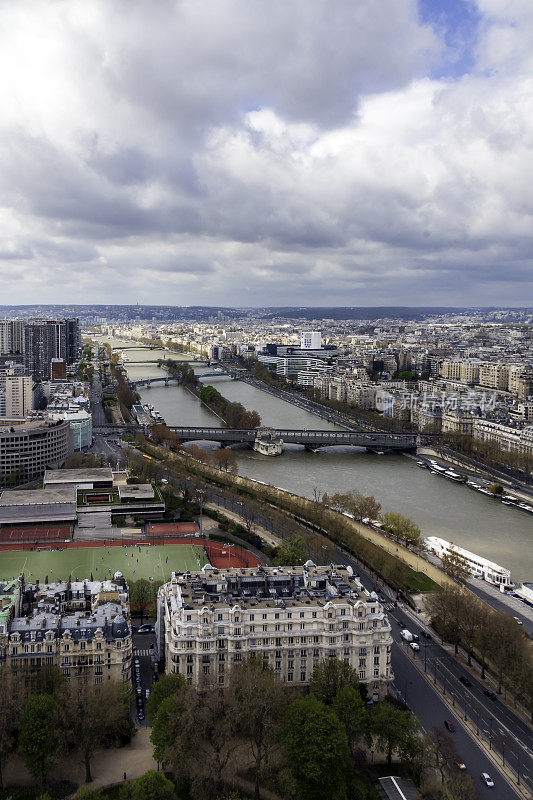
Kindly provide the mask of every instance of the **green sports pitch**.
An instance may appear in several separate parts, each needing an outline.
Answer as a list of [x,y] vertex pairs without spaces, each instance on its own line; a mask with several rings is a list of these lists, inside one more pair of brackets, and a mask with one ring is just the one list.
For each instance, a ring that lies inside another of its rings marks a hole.
[[200,569],[209,562],[203,547],[196,545],[179,544],[158,546],[138,545],[104,547],[74,548],[61,550],[17,551],[0,551],[0,579],[9,579],[17,577],[23,572],[27,582],[34,582],[37,578],[42,582],[48,577],[49,582],[68,579],[70,575],[72,580],[90,578],[91,574],[95,580],[108,578],[119,570],[128,582],[143,578],[164,581],[169,580],[172,572],[195,571]]

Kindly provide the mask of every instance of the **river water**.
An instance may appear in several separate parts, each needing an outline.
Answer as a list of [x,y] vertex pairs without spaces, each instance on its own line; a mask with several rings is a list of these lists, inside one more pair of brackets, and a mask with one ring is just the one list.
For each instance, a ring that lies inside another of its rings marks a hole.
[[[419,468],[413,460],[401,455],[375,455],[356,448],[326,448],[312,454],[294,446],[276,458],[268,458],[248,449],[236,450],[239,473],[311,498],[316,487],[321,493],[345,492],[352,490],[375,496],[385,511],[397,511],[410,517],[419,525],[424,536],[437,535],[465,547],[510,569],[514,582],[533,580],[533,517],[525,512],[505,506],[460,484],[456,484]],[[227,399],[241,402],[248,410],[257,410],[261,416],[262,424],[301,429],[336,429],[334,425],[306,411],[247,384],[222,377],[205,379],[217,388]],[[222,425],[220,421],[183,387],[171,384],[167,387],[155,384],[152,388],[142,388],[140,394],[143,402],[148,402],[159,410],[169,425]],[[165,357],[176,357],[163,351],[126,350],[128,375],[133,379],[165,375],[155,364],[144,366],[135,363]],[[115,347],[131,343],[110,340]],[[207,369],[199,367],[196,371],[199,375]]]

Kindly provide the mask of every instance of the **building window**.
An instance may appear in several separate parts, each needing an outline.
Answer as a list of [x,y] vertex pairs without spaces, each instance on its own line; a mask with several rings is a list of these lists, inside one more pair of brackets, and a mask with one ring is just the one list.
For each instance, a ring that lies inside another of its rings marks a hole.
[[210,672],[210,666],[208,665],[204,665],[203,668],[203,673],[204,675],[208,675]]
[[346,609],[342,608],[344,609],[341,609],[340,614],[341,612],[341,616],[345,616],[346,614]]
[[359,678],[360,680],[364,680],[366,676],[366,675],[365,671],[360,671],[359,674]]
[[256,618],[255,617],[254,613],[251,613],[250,616],[250,621],[252,621]]
[[305,672],[301,672],[300,675],[300,681],[303,682],[306,680],[306,674]]
[[191,665],[187,665],[187,675],[192,675],[193,673],[193,666]]
[[379,677],[379,669],[374,669],[374,677]]
[[236,653],[234,656],[234,662],[237,662],[242,661],[242,653]]
[[312,613],[312,618],[317,618],[317,613],[318,612],[314,611]]
[[287,676],[288,683],[293,681],[293,673],[291,672],[289,672]]

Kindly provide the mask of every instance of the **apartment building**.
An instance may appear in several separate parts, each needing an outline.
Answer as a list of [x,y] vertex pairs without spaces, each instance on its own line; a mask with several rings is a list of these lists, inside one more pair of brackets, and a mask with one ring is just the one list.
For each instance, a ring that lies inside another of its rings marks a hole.
[[483,419],[475,419],[473,426],[473,437],[483,442],[496,444],[500,448],[505,451],[518,453],[527,456],[533,457],[533,426],[522,428],[512,427],[495,421]]
[[507,391],[509,386],[509,369],[508,365],[498,362],[492,363],[484,363],[480,365],[479,372],[479,378],[478,382],[480,386],[505,391]]
[[31,609],[27,615],[13,617],[9,624],[9,636],[4,652],[6,662],[15,674],[27,675],[36,672],[46,665],[56,665],[67,679],[88,684],[99,684],[107,680],[128,681],[130,677],[132,646],[128,588],[120,573],[116,573],[113,580],[26,584],[23,589],[23,603]]
[[200,572],[173,575],[171,581],[160,588],[158,597],[157,646],[167,672],[182,674],[190,684],[198,685],[205,681],[225,686],[234,666],[252,654],[262,658],[271,666],[280,681],[303,685],[308,683],[314,668],[324,659],[340,658],[357,670],[360,681],[366,685],[370,696],[383,697],[392,678],[391,655],[392,636],[389,622],[380,603],[369,595],[349,566],[316,566],[310,560],[302,567],[278,568],[265,567],[221,570],[206,567]]

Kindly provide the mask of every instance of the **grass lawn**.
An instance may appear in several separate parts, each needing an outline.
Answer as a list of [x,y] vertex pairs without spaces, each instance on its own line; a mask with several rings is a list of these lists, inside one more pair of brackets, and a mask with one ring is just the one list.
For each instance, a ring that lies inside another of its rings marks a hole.
[[73,579],[89,578],[92,571],[94,579],[102,579],[110,577],[115,571],[120,571],[128,581],[152,577],[156,580],[169,580],[172,571],[197,570],[209,562],[202,547],[197,545],[180,544],[156,546],[97,547],[48,551],[0,551],[0,578],[12,579],[24,571],[26,581],[34,581],[38,578],[42,583],[47,575],[50,581],[66,579],[71,575]]

